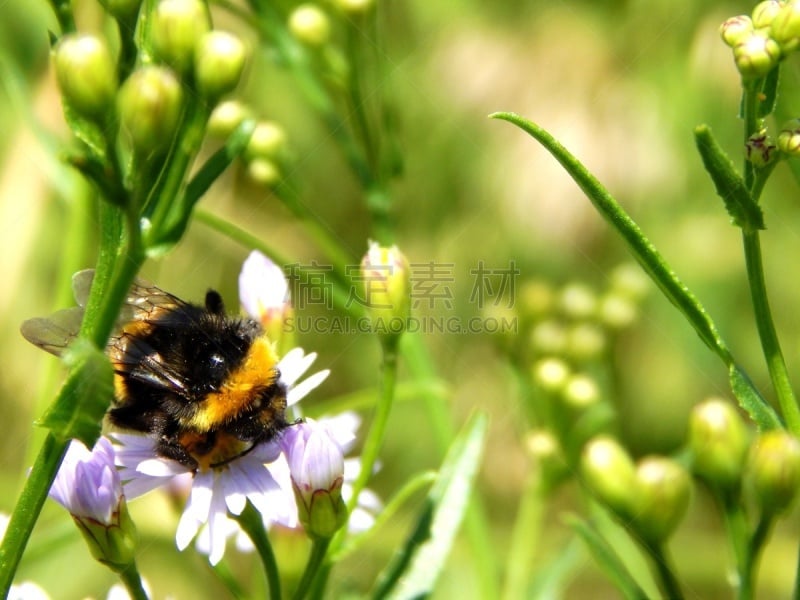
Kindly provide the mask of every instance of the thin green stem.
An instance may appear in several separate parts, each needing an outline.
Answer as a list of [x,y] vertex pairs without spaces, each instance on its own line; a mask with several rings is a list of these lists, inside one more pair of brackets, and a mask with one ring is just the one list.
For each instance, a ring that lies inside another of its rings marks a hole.
[[251,539],[262,562],[267,580],[269,593],[269,597],[274,600],[281,600],[281,590],[280,577],[275,555],[265,529],[260,513],[248,501],[246,506],[240,515],[233,517]]
[[538,471],[533,471],[529,475],[524,492],[520,500],[517,517],[512,531],[512,535],[507,554],[507,573],[502,597],[506,600],[514,600],[526,596],[529,585],[531,569],[541,527],[541,522],[544,512],[546,499],[540,476]]
[[671,565],[671,562],[665,549],[661,543],[648,548],[651,559],[656,571],[660,587],[665,597],[671,600],[682,600],[684,596],[678,580]]
[[772,317],[767,294],[763,268],[759,231],[743,231],[742,234],[747,271],[758,332],[772,382],[775,389],[782,414],[790,431],[796,436],[800,436],[800,412],[789,379],[788,370],[782,353]]
[[316,577],[321,572],[329,545],[331,540],[328,538],[324,539],[316,539],[313,541],[311,551],[303,574],[297,589],[293,596],[294,600],[301,600],[307,596]]
[[774,521],[771,515],[763,513],[747,545],[744,569],[740,576],[739,600],[749,600],[754,597],[756,576],[758,563],[762,549],[769,536]]
[[141,577],[135,563],[135,561],[126,567],[116,571],[126,588],[130,597],[134,600],[148,600],[148,596],[143,586]]
[[43,444],[12,513],[0,549],[0,597],[6,598],[26,545],[44,503],[53,480],[59,467],[68,442],[56,439],[52,434],[48,434]]
[[748,562],[748,550],[749,530],[746,517],[738,494],[722,494],[719,498],[723,513],[727,536],[734,552],[737,573],[738,577],[737,600],[749,600],[751,596]]

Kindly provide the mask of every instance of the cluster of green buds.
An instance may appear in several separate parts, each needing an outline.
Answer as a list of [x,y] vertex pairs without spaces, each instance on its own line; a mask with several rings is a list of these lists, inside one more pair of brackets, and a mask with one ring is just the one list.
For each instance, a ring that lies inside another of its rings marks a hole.
[[680,523],[687,511],[690,501],[692,488],[690,474],[678,462],[663,456],[645,457],[636,464],[617,439],[603,435],[590,440],[584,447],[580,462],[581,474],[586,485],[619,519],[628,524],[646,543],[659,544],[668,539]]
[[758,3],[750,15],[738,15],[727,20],[720,26],[720,33],[723,40],[733,51],[734,61],[744,81],[762,78],[777,65],[780,60],[797,47],[797,41],[800,34],[800,22],[797,2],[780,2],[776,0],[770,0]]
[[789,508],[796,498],[800,489],[800,441],[785,430],[777,429],[752,435],[735,409],[723,399],[711,398],[696,406],[690,416],[688,445],[692,462],[693,471],[728,502],[737,501],[744,490],[766,516],[776,516]]

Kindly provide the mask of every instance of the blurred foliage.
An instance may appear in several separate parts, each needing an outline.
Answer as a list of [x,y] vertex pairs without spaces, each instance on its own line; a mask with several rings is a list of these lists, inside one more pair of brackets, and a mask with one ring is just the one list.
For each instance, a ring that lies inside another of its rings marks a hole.
[[[713,315],[723,335],[761,389],[769,388],[753,323],[738,237],[700,164],[691,134],[695,125],[706,122],[732,154],[739,150],[739,78],[716,29],[726,17],[749,9],[748,3],[657,0],[550,2],[380,2],[387,93],[397,110],[404,175],[393,186],[397,241],[411,262],[451,264],[452,309],[438,302],[431,313],[466,318],[480,314],[471,296],[477,264],[506,269],[512,259],[521,272],[518,282],[545,280],[556,288],[578,281],[605,288],[611,269],[628,257],[573,183],[543,150],[517,130],[485,118],[491,111],[509,110],[535,118],[585,163],[627,209]],[[6,426],[0,444],[0,510],[10,511],[39,433],[31,426],[55,387],[52,359],[26,343],[17,332],[22,320],[69,304],[58,267],[67,215],[90,192],[54,154],[54,140],[67,138],[49,64],[47,29],[56,25],[45,3],[7,0],[0,5],[0,273],[4,291],[0,299],[0,421]],[[653,292],[641,309],[642,320],[615,340],[613,357],[618,431],[635,456],[673,451],[683,443],[689,408],[710,394],[728,395],[727,374],[669,303]],[[449,383],[453,420],[460,424],[476,406],[491,413],[491,424],[480,486],[491,521],[491,538],[502,566],[527,466],[520,389],[498,341],[490,335],[425,334],[440,379]],[[304,202],[348,249],[354,266],[365,249],[370,227],[355,183],[323,126],[310,118],[294,83],[267,52],[255,52],[241,96],[263,116],[279,121],[289,133],[294,162],[290,176]],[[800,248],[799,206],[794,180],[782,164],[765,191],[763,205],[768,229],[763,239],[768,286],[790,373],[800,368],[800,322],[795,317],[800,290],[792,275]],[[56,597],[103,597],[113,577],[90,559],[62,511],[48,507],[37,527],[18,579],[34,578]],[[239,266],[248,251],[196,221],[174,253],[146,265],[143,275],[182,298],[197,299],[213,286],[233,305]],[[130,506],[143,536],[139,566],[158,597],[219,597],[222,592],[201,556],[174,551],[173,527],[155,521],[153,515],[175,516],[163,499],[153,497]],[[214,186],[201,205],[232,220],[304,265],[320,259],[319,252],[278,200],[235,168]],[[725,598],[728,557],[711,501],[700,491],[671,547],[692,597]],[[379,471],[371,486],[386,498],[408,477],[441,462],[421,407],[413,399],[396,404]],[[332,396],[374,387],[378,362],[377,346],[365,335],[307,333],[299,341],[333,371],[323,393]],[[406,535],[411,511],[398,517],[371,542],[373,552],[348,560],[336,574],[338,594],[365,588]],[[797,514],[782,522],[762,561],[760,589],[764,597],[786,597],[794,575]],[[570,533],[558,516],[577,504],[573,489],[561,489],[549,507],[530,570],[543,573],[561,552]],[[616,598],[616,593],[581,549],[566,597]],[[435,596],[474,598],[469,550],[457,545]],[[92,0],[75,1],[82,27],[103,29],[102,13]],[[275,550],[288,570],[300,541],[279,535]],[[240,23],[217,7],[214,21],[223,28],[241,29]],[[783,71],[796,97],[800,72],[794,63]],[[236,556],[230,569],[245,573],[253,558]],[[777,109],[795,117],[787,94]],[[321,314],[326,307],[309,305],[306,314]]]

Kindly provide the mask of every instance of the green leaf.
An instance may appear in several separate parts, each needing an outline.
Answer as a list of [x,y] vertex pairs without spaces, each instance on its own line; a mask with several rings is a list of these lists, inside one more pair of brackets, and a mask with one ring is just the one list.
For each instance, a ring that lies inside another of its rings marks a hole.
[[99,126],[93,122],[83,117],[76,111],[72,107],[67,99],[62,96],[62,103],[65,120],[74,134],[87,148],[92,158],[105,164],[107,160],[107,156],[106,141]]
[[747,375],[737,364],[732,363],[729,370],[729,379],[732,391],[741,406],[749,415],[760,431],[766,431],[783,427],[780,418],[773,409],[759,393]]
[[399,549],[391,563],[378,579],[373,598],[418,598],[431,594],[436,581],[443,568],[468,505],[484,446],[487,429],[487,417],[476,413],[452,443],[414,529],[403,547]]
[[647,596],[627,569],[622,561],[613,548],[590,523],[575,515],[567,518],[568,523],[582,539],[592,554],[601,569],[614,584],[626,599],[635,600],[646,600]]
[[83,338],[77,338],[64,353],[64,361],[71,367],[69,375],[57,398],[38,423],[51,430],[56,437],[63,440],[76,438],[82,441],[88,448],[92,447],[100,434],[102,420],[113,394],[113,371],[107,356]]
[[521,128],[544,146],[559,162],[584,192],[598,211],[625,241],[634,256],[663,293],[687,319],[704,343],[729,366],[734,360],[717,330],[715,325],[699,301],[678,277],[634,221],[591,173],[565,148],[547,132],[535,124],[513,113],[501,113],[490,114],[490,117],[505,120]]
[[758,117],[763,118],[769,115],[774,109],[777,101],[778,89],[778,83],[780,79],[780,62],[766,75],[762,90],[763,98],[758,106]]
[[707,126],[703,125],[695,128],[695,141],[706,170],[709,174],[725,206],[735,225],[747,231],[765,229],[763,214],[761,209],[751,196],[743,179],[736,170],[732,162],[718,143]]

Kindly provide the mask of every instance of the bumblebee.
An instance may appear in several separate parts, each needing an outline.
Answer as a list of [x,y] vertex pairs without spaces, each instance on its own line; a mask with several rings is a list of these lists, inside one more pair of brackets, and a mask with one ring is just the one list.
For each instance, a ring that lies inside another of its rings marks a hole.
[[[116,330],[106,349],[114,370],[114,402],[106,416],[112,427],[146,433],[155,439],[156,451],[160,456],[178,461],[194,471],[220,466],[248,452],[258,444],[273,439],[291,424],[286,420],[287,388],[280,378],[275,350],[258,322],[250,318],[227,315],[219,292],[208,290],[203,306],[185,302],[147,282],[136,280],[121,311]],[[27,340],[52,354],[60,355],[77,335],[94,274],[92,269],[74,274],[73,289],[78,306],[58,312],[48,318],[35,318],[24,322],[20,331]]]

